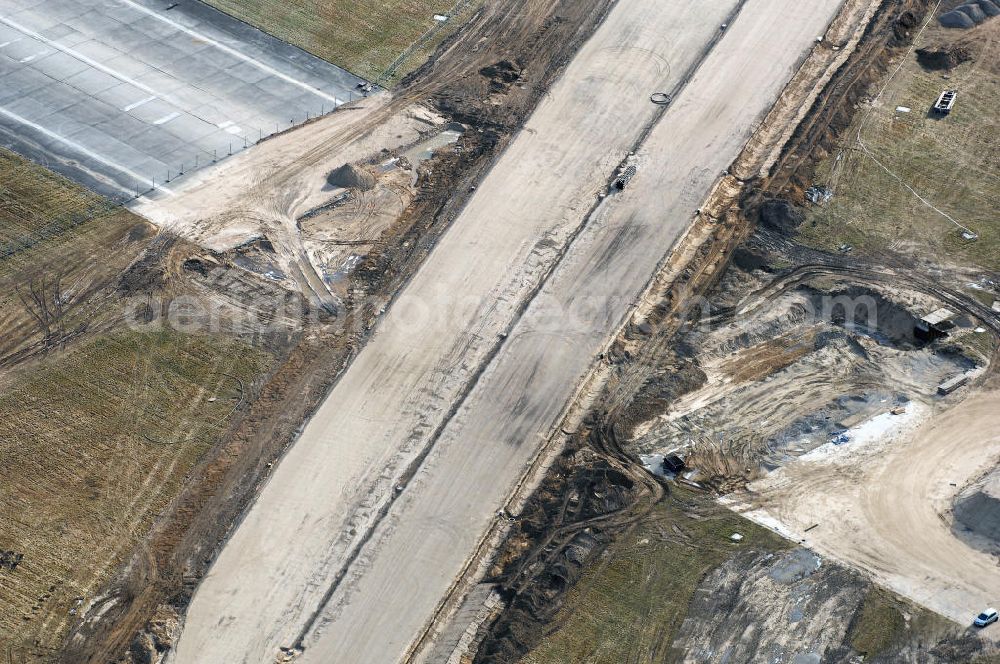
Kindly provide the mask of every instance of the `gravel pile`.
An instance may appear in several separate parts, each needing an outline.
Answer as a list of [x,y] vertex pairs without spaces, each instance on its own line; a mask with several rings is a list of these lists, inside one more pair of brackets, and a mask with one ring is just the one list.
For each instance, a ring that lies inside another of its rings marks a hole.
[[956,10],[943,14],[939,19],[942,26],[948,28],[969,29],[975,26],[975,23],[965,14]]
[[979,486],[959,497],[954,506],[954,515],[961,525],[981,536],[1000,543],[1000,473],[996,472]]
[[969,3],[958,7],[957,10],[964,13],[977,24],[981,23],[986,20],[987,16],[980,6],[977,4]]

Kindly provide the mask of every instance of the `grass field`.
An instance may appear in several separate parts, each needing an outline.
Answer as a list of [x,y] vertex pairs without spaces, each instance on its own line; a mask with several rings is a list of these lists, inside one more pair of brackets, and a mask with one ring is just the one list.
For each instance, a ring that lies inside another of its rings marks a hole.
[[57,235],[95,216],[125,218],[129,215],[97,195],[70,183],[60,176],[13,153],[0,148],[0,269],[10,262],[6,259],[44,240]]
[[[619,539],[604,560],[594,565],[574,587],[554,623],[557,628],[523,660],[526,664],[632,663],[651,664],[669,661],[670,648],[698,585],[706,573],[721,564],[739,550],[748,547],[778,550],[790,545],[776,535],[743,519],[704,496],[675,486],[672,495],[632,532]],[[737,530],[746,537],[740,544],[734,544],[728,537]]]
[[25,554],[15,571],[0,571],[0,643],[8,639],[16,644],[41,640],[44,647],[56,647],[78,598],[89,602],[99,586],[132,549],[179,487],[187,472],[218,437],[241,398],[241,381],[249,383],[270,359],[241,345],[208,336],[189,336],[167,330],[147,332],[123,331],[93,341],[65,354],[55,354],[13,379],[0,397],[0,549]]
[[906,633],[906,621],[895,597],[876,587],[868,592],[862,605],[860,615],[850,631],[849,638],[853,648],[867,657],[874,657],[884,652]]
[[[136,258],[154,235],[154,230],[142,219],[65,179],[12,153],[0,149],[0,369],[26,350],[37,349],[44,341],[46,325],[53,338],[62,338],[84,328],[100,328],[115,312],[112,307],[114,283],[123,269]],[[45,306],[48,310],[44,323],[36,318]]]
[[[373,82],[407,49],[437,24],[434,14],[449,15],[456,0],[317,0],[207,0],[210,4],[227,13]],[[453,18],[427,43],[417,50],[386,84],[393,82],[421,64],[429,53],[460,20],[461,16]]]
[[[1000,269],[1000,220],[996,213],[1000,206],[1000,120],[996,113],[996,100],[1000,94],[1000,21],[990,21],[972,31],[947,31],[932,25],[916,45],[920,47],[956,39],[971,40],[979,52],[973,61],[957,66],[945,80],[940,72],[925,71],[910,54],[874,108],[861,107],[843,145],[818,166],[816,182],[834,189],[830,203],[813,208],[800,230],[803,242],[832,250],[845,243],[864,253],[887,248],[913,250],[928,257],[990,269]],[[981,236],[977,243],[963,240],[958,227],[926,205],[857,147],[857,136],[860,128],[862,139],[878,160],[929,202]],[[945,118],[930,117],[928,110],[945,87],[960,91],[953,112]],[[911,112],[896,111],[897,107],[911,108]]]
[[[0,150],[0,333],[0,551],[24,555],[13,570],[7,555],[0,566],[0,662],[50,661],[49,654],[58,647],[78,602],[87,603],[146,533],[157,514],[177,494],[187,473],[227,426],[243,389],[269,367],[271,356],[224,337],[186,335],[168,330],[130,330],[121,325],[122,303],[117,279],[155,236],[155,230],[139,218],[60,177],[9,152]],[[56,341],[45,344],[46,325]]]

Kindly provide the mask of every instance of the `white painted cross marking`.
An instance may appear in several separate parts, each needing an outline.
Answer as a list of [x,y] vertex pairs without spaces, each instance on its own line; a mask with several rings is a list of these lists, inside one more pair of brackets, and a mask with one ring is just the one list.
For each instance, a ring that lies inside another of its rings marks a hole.
[[180,116],[181,113],[175,111],[153,122],[154,125],[160,125],[165,124]]
[[32,61],[41,56],[43,56],[49,53],[47,49],[28,56],[20,60],[20,63],[27,63]]

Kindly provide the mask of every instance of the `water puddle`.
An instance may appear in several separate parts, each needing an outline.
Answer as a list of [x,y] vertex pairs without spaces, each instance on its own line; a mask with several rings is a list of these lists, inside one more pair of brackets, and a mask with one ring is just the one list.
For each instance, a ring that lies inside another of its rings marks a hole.
[[[414,185],[417,180],[417,172],[419,164],[433,157],[435,152],[441,149],[454,144],[459,140],[465,130],[464,126],[458,123],[449,123],[443,131],[416,144],[404,152],[402,156],[406,158],[411,165],[413,174],[412,179]],[[396,160],[392,160],[394,166]]]

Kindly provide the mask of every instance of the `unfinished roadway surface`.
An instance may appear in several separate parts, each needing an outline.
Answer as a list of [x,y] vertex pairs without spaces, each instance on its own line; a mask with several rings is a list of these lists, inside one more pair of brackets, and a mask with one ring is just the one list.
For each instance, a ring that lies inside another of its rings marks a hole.
[[153,187],[170,190],[164,182],[208,165],[290,125],[329,110],[349,99],[360,79],[339,68],[198,2],[167,3],[150,0],[0,0],[0,143],[103,194],[122,201]]
[[[841,1],[747,0],[694,5],[686,0],[622,0],[588,41],[380,323],[378,329],[277,468],[195,594],[172,663],[273,661],[280,647],[304,646],[301,662],[397,662],[420,633],[528,463],[551,432],[584,376],[724,169],[732,162],[818,35],[823,34]],[[628,190],[597,203],[617,164],[634,149],[639,169]],[[652,91],[675,92],[675,101],[665,112],[648,101]]]

